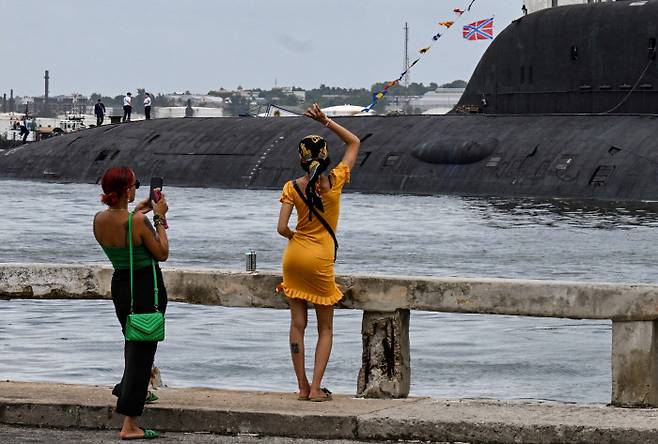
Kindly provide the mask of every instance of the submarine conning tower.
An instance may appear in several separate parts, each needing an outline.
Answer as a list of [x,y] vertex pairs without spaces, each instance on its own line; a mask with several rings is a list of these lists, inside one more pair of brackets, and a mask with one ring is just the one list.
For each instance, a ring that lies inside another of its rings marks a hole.
[[658,77],[656,57],[656,41],[658,37],[658,0],[621,1],[562,6],[541,10],[516,20],[497,36],[478,64],[459,103],[454,111],[493,114],[554,114],[575,113],[658,114]]

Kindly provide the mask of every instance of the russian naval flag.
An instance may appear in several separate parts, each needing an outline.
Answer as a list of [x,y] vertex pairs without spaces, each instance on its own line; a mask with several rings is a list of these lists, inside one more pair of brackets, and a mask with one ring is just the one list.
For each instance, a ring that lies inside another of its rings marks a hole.
[[468,40],[493,40],[494,29],[493,31],[494,17],[487,19],[478,21],[464,26],[463,29],[463,37]]

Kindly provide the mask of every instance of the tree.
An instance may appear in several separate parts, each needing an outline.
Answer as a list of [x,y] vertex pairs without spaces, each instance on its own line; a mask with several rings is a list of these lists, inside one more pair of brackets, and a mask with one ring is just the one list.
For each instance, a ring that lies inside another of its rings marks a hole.
[[228,106],[228,110],[230,115],[234,116],[245,115],[249,114],[249,99],[241,94],[235,94],[230,97],[231,101]]
[[171,100],[164,95],[160,93],[158,93],[153,99],[153,106],[162,107],[166,107],[173,106],[175,102]]
[[144,110],[143,101],[146,96],[146,92],[145,88],[138,88],[137,90],[137,94],[133,99],[133,109],[138,110],[141,112],[145,111]]
[[441,85],[441,88],[464,88],[467,86],[467,82],[463,80],[454,80],[454,81]]

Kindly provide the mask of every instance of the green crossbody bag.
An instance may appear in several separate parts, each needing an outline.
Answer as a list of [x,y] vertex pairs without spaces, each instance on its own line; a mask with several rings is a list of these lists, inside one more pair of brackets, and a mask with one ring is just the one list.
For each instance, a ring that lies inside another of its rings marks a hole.
[[163,313],[158,310],[158,288],[155,264],[152,258],[152,265],[154,285],[154,304],[155,312],[135,314],[134,309],[133,278],[133,252],[132,229],[132,223],[133,213],[131,212],[128,218],[128,235],[129,239],[130,271],[131,309],[127,319],[125,331],[125,341],[149,341],[154,342],[164,340],[165,334],[165,319]]

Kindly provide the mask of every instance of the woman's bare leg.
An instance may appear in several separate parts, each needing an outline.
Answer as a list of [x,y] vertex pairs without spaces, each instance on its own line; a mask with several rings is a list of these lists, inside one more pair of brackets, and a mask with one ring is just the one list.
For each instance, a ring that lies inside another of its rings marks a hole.
[[313,378],[310,389],[310,397],[313,398],[327,396],[321,389],[321,384],[328,362],[331,353],[333,338],[333,320],[334,306],[315,305],[315,309],[317,318],[318,338],[315,354],[315,360],[314,365]]
[[304,351],[304,335],[307,324],[307,308],[306,301],[303,300],[288,298],[291,314],[290,337],[289,335],[291,355],[294,369],[298,383],[300,397],[308,397],[310,388],[308,380],[305,372]]

